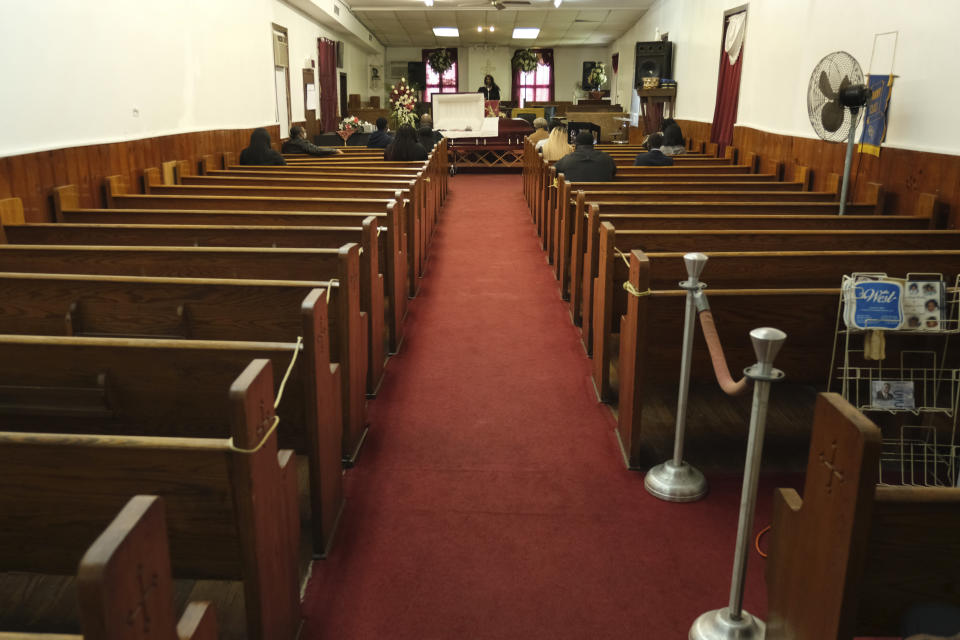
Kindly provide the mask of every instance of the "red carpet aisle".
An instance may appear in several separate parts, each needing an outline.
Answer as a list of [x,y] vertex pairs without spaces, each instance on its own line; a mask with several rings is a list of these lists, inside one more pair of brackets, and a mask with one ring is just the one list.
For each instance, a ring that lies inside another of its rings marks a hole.
[[[332,558],[317,563],[304,606],[306,639],[587,638],[682,639],[698,613],[726,605],[739,497],[738,478],[714,480],[709,500],[691,506],[659,503],[643,491],[642,474],[624,470],[607,409],[596,403],[589,379],[589,367],[526,212],[519,175],[460,175],[453,179],[421,293],[411,307],[403,353],[391,360],[380,396],[371,404],[371,431],[357,466],[347,474],[348,503]],[[765,614],[761,558],[752,553],[746,601],[749,610]],[[762,486],[758,526],[769,523],[770,486]]]

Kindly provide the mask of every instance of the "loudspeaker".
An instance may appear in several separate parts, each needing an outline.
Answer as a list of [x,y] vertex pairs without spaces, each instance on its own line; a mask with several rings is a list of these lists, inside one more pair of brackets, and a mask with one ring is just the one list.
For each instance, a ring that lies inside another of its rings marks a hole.
[[636,42],[635,73],[635,87],[642,87],[642,79],[646,77],[653,77],[673,79],[672,72],[672,43],[668,41],[654,41],[650,42]]
[[595,89],[589,83],[588,78],[593,69],[597,63],[594,61],[583,61],[583,66],[581,86],[584,91],[589,91]]
[[407,62],[407,76],[408,84],[420,89],[425,89],[426,85],[426,63],[422,62]]

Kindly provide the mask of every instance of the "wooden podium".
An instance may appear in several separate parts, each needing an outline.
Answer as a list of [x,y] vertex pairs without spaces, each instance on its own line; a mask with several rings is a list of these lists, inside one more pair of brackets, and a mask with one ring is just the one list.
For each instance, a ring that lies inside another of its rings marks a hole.
[[675,108],[676,88],[658,89],[637,90],[640,102],[640,110],[644,125],[646,135],[661,130],[661,124],[664,117],[673,117]]

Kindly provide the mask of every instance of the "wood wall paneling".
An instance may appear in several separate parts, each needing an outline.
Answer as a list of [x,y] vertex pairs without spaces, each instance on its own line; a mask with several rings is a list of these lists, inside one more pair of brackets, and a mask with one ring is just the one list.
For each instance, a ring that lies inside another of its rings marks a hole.
[[[878,158],[868,154],[854,153],[851,189],[855,199],[865,199],[869,193],[869,182],[882,183],[886,196],[884,213],[913,214],[917,212],[918,196],[923,193],[931,193],[937,196],[941,214],[945,216],[951,228],[960,228],[960,156],[924,152],[888,147],[883,147]],[[761,159],[761,168],[768,168],[770,163],[783,162],[786,167],[786,178],[792,178],[795,165],[810,166],[814,190],[825,189],[829,173],[843,174],[845,144],[770,133],[747,127],[736,126],[733,143],[741,152],[754,151]],[[686,135],[686,122],[680,122]]]
[[[0,198],[17,197],[23,201],[26,220],[30,222],[49,222],[54,220],[50,194],[54,187],[74,183],[78,188],[80,203],[83,207],[104,207],[103,180],[108,175],[121,175],[131,190],[139,193],[142,189],[142,173],[146,168],[159,166],[163,161],[184,160],[188,174],[195,174],[201,155],[213,154],[218,162],[223,152],[230,151],[238,154],[248,143],[252,129],[208,131],[174,135],[131,141],[60,149],[0,158]],[[273,140],[279,140],[279,125],[266,126]]]

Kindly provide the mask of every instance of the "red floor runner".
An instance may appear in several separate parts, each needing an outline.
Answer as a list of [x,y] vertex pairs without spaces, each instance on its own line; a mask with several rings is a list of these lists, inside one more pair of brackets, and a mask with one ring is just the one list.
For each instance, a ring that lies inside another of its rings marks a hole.
[[[357,466],[347,473],[348,502],[332,557],[316,563],[304,604],[306,639],[573,638],[683,639],[696,615],[727,604],[739,499],[739,477],[710,477],[711,493],[703,502],[685,505],[662,503],[644,492],[642,474],[625,470],[607,409],[596,402],[589,379],[589,364],[541,251],[522,196],[520,175],[460,175],[453,179],[420,295],[411,305],[402,353],[391,359],[380,395],[370,406],[371,429]],[[745,602],[749,611],[765,615],[763,559],[751,552]],[[756,527],[768,524],[772,488],[784,479],[767,479],[761,484]]]

